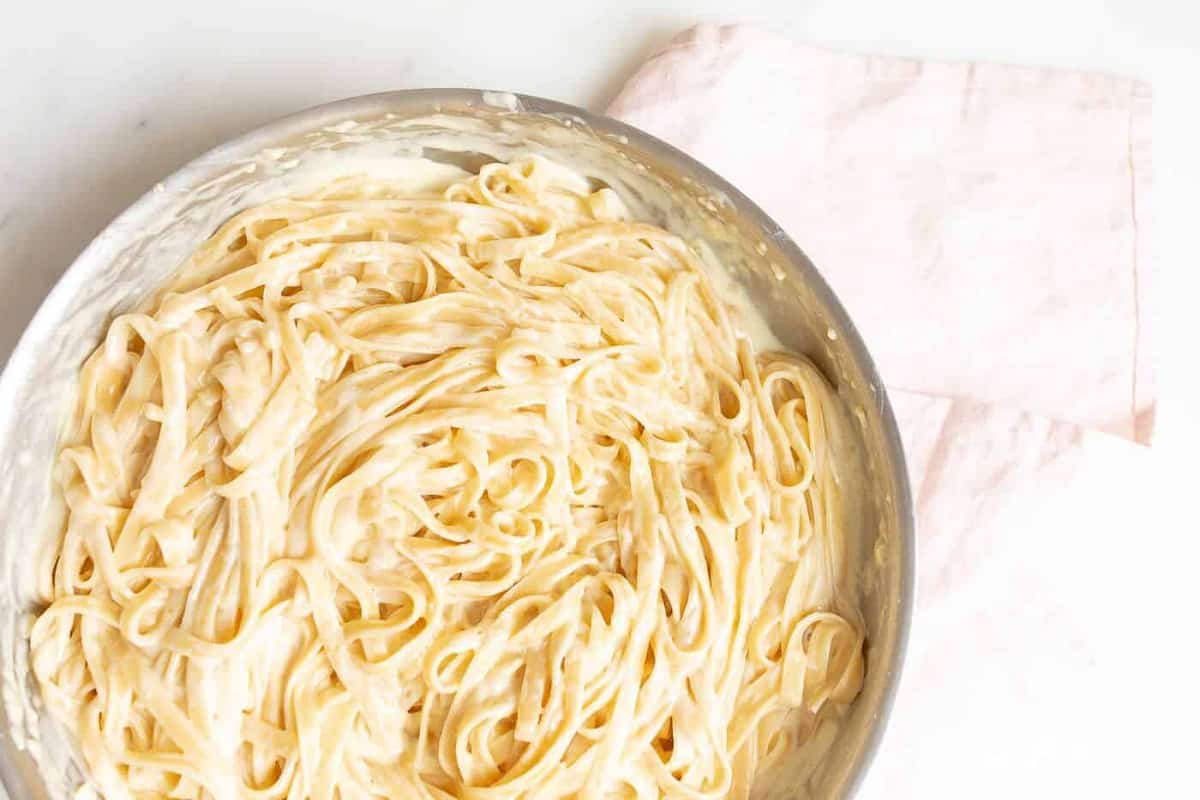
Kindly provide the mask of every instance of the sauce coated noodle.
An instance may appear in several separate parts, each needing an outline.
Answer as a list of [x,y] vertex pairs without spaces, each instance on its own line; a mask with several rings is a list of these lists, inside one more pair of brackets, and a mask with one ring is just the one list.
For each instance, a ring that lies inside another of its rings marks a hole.
[[854,604],[840,588],[846,560],[835,399],[814,366],[793,356],[756,354],[705,277],[694,249],[662,229],[630,220],[618,196],[549,161],[530,157],[422,193],[370,178],[343,179],[306,198],[275,201],[241,213],[221,228],[145,310],[118,317],[85,365],[55,474],[68,510],[41,588],[48,604],[31,631],[32,664],[47,706],[76,736],[94,784],[106,798],[308,798],[745,797],[760,763],[792,747],[820,715],[850,703],[861,686],[863,637]]

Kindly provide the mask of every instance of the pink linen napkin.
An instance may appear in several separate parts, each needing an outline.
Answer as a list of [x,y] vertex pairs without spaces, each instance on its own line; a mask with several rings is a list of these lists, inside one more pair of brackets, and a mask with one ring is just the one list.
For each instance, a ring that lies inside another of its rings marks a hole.
[[893,720],[862,797],[1153,796],[1154,772],[1130,769],[1131,760],[1162,758],[1151,736],[1129,735],[1157,723],[1127,692],[1135,672],[1122,638],[1145,628],[1144,593],[1150,575],[1130,576],[1130,540],[1154,491],[1155,469],[1148,456],[1155,404],[1150,355],[1149,257],[1149,86],[1133,80],[1067,71],[841,54],[802,46],[746,26],[702,26],[684,33],[630,78],[607,112],[683,148],[722,174],[760,204],[806,251],[845,304],[880,366],[904,436],[918,518],[918,600],[912,640]]

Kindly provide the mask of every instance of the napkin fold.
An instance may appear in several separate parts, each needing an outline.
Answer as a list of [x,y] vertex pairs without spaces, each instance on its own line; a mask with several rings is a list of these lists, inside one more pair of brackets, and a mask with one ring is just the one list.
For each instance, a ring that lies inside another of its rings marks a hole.
[[759,203],[809,255],[847,307],[881,369],[904,439],[918,517],[918,599],[911,644],[892,722],[862,797],[1146,796],[1153,779],[1129,767],[1130,759],[1155,758],[1153,739],[1127,735],[1156,722],[1121,692],[1137,671],[1119,638],[1146,627],[1144,605],[1129,592],[1149,575],[1129,579],[1131,541],[1157,488],[1149,450],[1154,418],[1150,233],[1150,88],[1134,79],[1058,70],[843,54],[800,45],[751,27],[704,25],[687,31],[636,71],[607,112],[668,141],[708,164]]

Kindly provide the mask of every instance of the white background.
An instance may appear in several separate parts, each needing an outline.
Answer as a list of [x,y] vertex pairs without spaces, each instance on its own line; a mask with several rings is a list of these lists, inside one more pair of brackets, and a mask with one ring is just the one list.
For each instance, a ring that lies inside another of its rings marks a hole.
[[[211,146],[280,115],[332,99],[397,88],[468,86],[539,94],[601,111],[639,62],[679,31],[701,20],[752,21],[804,42],[857,51],[1083,68],[1125,73],[1152,81],[1154,88],[1155,249],[1163,317],[1161,332],[1162,390],[1158,450],[1175,464],[1164,479],[1176,482],[1177,506],[1146,510],[1145,524],[1175,531],[1160,559],[1168,595],[1200,607],[1195,597],[1200,466],[1195,460],[1200,338],[1200,86],[1200,21],[1187,0],[880,0],[714,0],[618,2],[595,0],[520,2],[453,0],[325,0],[320,3],[144,0],[140,2],[7,0],[0,9],[0,362],[8,353],[45,293],[78,252],[115,215],[161,178]],[[1145,644],[1176,659],[1195,652],[1196,623],[1181,618],[1179,641]],[[1196,711],[1180,705],[1178,731],[1119,732],[1136,736],[1195,737]],[[1160,702],[1185,703],[1192,694],[1178,686],[1160,686]]]

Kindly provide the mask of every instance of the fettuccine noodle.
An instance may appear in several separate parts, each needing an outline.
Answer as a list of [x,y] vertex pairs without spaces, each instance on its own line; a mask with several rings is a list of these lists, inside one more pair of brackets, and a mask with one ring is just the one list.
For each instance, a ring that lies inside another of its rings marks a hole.
[[255,206],[230,220],[184,265],[174,283],[135,313],[118,316],[85,366],[55,475],[67,509],[42,586],[48,604],[31,631],[32,666],[48,708],[74,733],[95,787],[107,798],[373,798],[744,797],[762,763],[795,746],[820,718],[855,698],[863,675],[863,636],[853,598],[841,588],[848,561],[836,401],[816,368],[796,356],[756,354],[686,242],[662,229],[633,221],[617,195],[550,161],[528,157],[422,191],[367,177],[341,179],[312,195]]

